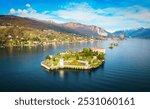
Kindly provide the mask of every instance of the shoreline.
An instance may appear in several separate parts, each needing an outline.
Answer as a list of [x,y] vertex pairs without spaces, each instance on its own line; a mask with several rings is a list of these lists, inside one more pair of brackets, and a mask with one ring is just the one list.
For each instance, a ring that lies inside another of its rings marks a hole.
[[82,50],[76,51],[69,50],[65,52],[59,53],[56,54],[58,55],[48,55],[46,56],[44,61],[41,62],[41,66],[47,69],[48,70],[67,69],[65,68],[70,69],[85,69],[85,70],[99,67],[105,60],[105,56],[106,50],[103,48],[96,46],[97,47],[89,48],[83,48]]
[[[84,43],[91,42],[91,43],[99,41],[97,42],[101,41],[99,42],[103,41],[112,40],[122,40],[118,38],[111,39],[113,38],[107,38],[105,39],[97,39],[99,40],[95,39],[91,41],[90,39],[86,39],[78,41],[70,42],[69,41],[63,42],[48,42],[50,43],[39,42],[38,44],[34,44],[33,42],[33,44],[19,45],[1,45],[0,48],[13,47],[31,47],[44,46],[54,45],[65,44],[79,43]],[[124,38],[123,40],[125,40]]]
[[91,67],[82,66],[68,65],[64,65],[64,67],[55,66],[52,68],[53,67],[49,67],[43,63],[44,61],[41,62],[41,66],[46,69],[50,71],[50,70],[54,70],[65,69],[70,69],[83,70],[88,70],[100,67],[105,61],[103,59],[102,62],[99,63],[99,64],[92,67],[90,66]]

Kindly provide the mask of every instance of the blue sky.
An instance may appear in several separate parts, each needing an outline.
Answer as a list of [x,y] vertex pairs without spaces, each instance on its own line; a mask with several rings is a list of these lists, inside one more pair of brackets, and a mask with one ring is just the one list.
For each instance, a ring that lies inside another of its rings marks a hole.
[[144,1],[138,0],[25,0],[0,0],[0,15],[9,14],[25,17],[28,17],[43,20],[54,20],[54,21],[59,23],[70,22],[76,22],[85,24],[90,25],[95,25],[103,28],[111,32],[118,30],[135,28],[144,27],[150,27],[150,1],[148,0],[142,0]]

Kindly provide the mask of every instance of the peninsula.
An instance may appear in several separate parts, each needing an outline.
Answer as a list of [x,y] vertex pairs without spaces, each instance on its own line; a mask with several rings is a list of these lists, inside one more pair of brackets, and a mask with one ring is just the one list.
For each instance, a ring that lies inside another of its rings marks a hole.
[[56,53],[58,54],[54,56],[52,55],[47,55],[44,61],[41,62],[41,66],[47,69],[48,70],[62,69],[66,68],[71,69],[90,69],[99,67],[104,61],[105,57],[105,49],[100,47],[96,47],[92,48],[83,48],[82,50],[78,51],[69,50],[65,52],[61,53]]

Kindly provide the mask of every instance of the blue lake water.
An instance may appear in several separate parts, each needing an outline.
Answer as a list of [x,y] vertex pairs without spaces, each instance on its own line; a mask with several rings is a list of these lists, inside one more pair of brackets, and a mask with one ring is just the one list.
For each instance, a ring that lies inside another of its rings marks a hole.
[[[85,43],[79,44],[80,43],[72,44],[63,44],[54,46],[44,47],[19,47],[0,49],[0,91],[8,91],[6,92],[15,91],[58,91],[56,92],[63,91],[100,91],[98,92],[105,91],[150,91],[150,40],[140,39],[127,39],[129,40],[119,41],[120,42],[119,46],[112,49],[109,49],[108,47],[112,41],[111,40],[102,42]],[[62,52],[68,50],[68,49],[79,50],[85,47],[94,47],[96,46],[100,46],[107,49],[106,50],[105,63],[100,67],[96,69],[90,70],[68,70],[70,69],[53,71],[48,72],[40,66],[40,62],[44,59],[46,55],[50,54],[54,55],[58,52]]]

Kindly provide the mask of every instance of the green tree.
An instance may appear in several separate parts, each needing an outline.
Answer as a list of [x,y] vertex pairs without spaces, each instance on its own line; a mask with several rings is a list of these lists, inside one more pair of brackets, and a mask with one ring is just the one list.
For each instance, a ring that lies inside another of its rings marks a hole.
[[83,52],[84,56],[92,56],[92,54],[93,54],[91,49],[89,48],[84,48],[82,52]]
[[104,60],[105,56],[104,58],[104,53],[101,53],[96,57],[100,60]]
[[79,54],[77,53],[75,53],[76,60],[79,60]]
[[71,54],[74,52],[70,49],[69,51],[68,49],[68,53]]
[[52,59],[51,58],[48,54],[45,59],[48,60]]

